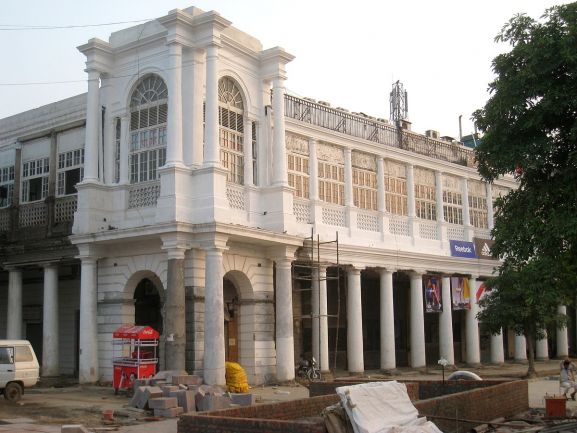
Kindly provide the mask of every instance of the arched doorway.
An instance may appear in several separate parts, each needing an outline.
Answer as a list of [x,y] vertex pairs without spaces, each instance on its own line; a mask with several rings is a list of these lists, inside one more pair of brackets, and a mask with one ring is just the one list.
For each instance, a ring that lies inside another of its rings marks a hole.
[[238,326],[240,309],[239,307],[237,289],[232,281],[225,277],[223,281],[224,311],[225,357],[226,361],[234,362],[238,362],[239,349],[238,338]]
[[135,310],[135,325],[149,326],[156,330],[161,334],[163,333],[163,322],[161,310],[162,306],[161,298],[158,290],[154,283],[149,278],[144,278],[137,284],[133,295]]

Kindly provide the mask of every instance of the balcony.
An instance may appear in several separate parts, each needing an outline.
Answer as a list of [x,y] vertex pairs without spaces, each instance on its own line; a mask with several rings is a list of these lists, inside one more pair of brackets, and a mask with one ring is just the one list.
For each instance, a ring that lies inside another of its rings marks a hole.
[[383,120],[350,113],[339,109],[335,109],[315,102],[290,95],[285,95],[285,116],[295,120],[361,139],[378,143],[387,146],[406,150],[433,158],[469,167],[475,167],[474,152],[458,143],[432,138],[396,127]]

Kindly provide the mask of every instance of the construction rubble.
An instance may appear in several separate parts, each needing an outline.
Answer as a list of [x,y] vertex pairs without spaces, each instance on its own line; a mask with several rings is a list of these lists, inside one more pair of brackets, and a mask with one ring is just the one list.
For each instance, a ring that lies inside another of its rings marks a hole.
[[247,406],[254,403],[253,395],[245,393],[231,393],[219,386],[204,385],[201,376],[189,375],[185,372],[178,372],[164,371],[159,373],[152,379],[137,379],[134,384],[134,392],[129,404],[130,407],[153,411],[154,417],[173,418],[185,413],[199,411],[209,411],[227,408],[234,406]]

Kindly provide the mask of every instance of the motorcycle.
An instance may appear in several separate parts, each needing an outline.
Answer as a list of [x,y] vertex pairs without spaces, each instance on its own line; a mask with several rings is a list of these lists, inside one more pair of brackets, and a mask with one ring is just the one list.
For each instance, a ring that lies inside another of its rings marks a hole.
[[305,359],[300,358],[297,368],[297,376],[302,378],[306,378],[310,381],[318,381],[322,379],[320,369],[314,357],[312,357],[310,361]]

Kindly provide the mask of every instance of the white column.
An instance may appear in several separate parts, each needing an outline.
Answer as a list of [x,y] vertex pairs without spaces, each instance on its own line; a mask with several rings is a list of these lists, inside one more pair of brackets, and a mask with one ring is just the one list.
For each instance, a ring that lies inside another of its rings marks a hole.
[[220,166],[219,145],[219,131],[218,108],[218,72],[217,68],[218,52],[218,46],[214,45],[209,45],[206,50],[206,93],[205,116],[205,137],[204,164],[207,166]]
[[81,257],[81,282],[80,305],[79,353],[79,383],[95,383],[99,378],[97,324],[97,259],[92,257]]
[[273,111],[274,137],[273,168],[273,186],[288,186],[288,176],[286,162],[285,127],[284,110],[285,96],[284,79],[277,77],[273,81],[273,93],[272,97]]
[[101,111],[99,93],[100,72],[91,68],[88,72],[88,82],[87,105],[85,133],[85,153],[84,176],[84,181],[91,182],[98,182],[98,158],[99,136],[99,131],[101,115]]
[[384,173],[384,161],[383,157],[377,157],[377,210],[380,212],[386,212],[385,200],[385,196]]
[[50,264],[44,266],[43,326],[42,376],[55,376],[59,375],[59,320],[58,307],[59,303],[58,288],[58,269],[57,265]]
[[277,367],[277,380],[282,382],[285,381],[294,380],[295,374],[293,324],[292,290],[291,263],[291,259],[276,259],[276,345]]
[[494,213],[493,204],[492,191],[492,187],[491,183],[486,183],[486,189],[487,211],[487,215],[488,227],[490,231],[494,228]]
[[130,135],[129,131],[130,125],[130,117],[127,113],[121,117],[121,129],[119,161],[119,184],[129,184],[129,159]]
[[320,359],[320,322],[319,318],[320,314],[320,293],[319,274],[318,269],[312,269],[311,294],[311,310],[312,342],[312,355],[318,362]]
[[190,119],[186,119],[186,122],[190,122],[192,126],[192,141],[190,144],[192,147],[192,164],[198,167],[202,166],[204,149],[204,128],[203,121],[204,90],[205,78],[204,51],[198,50],[194,50],[193,55],[193,63],[192,67],[193,71],[193,90],[191,111],[191,115]]
[[345,199],[345,206],[354,207],[353,184],[352,159],[352,152],[350,148],[344,148],[344,167]]
[[451,297],[450,276],[442,276],[442,311],[439,317],[439,347],[440,357],[445,359],[448,361],[448,365],[454,365],[453,327],[452,326],[452,308]]
[[327,373],[330,369],[329,364],[328,332],[328,320],[327,313],[328,315],[327,300],[327,288],[326,267],[320,267],[319,290],[319,313],[320,335],[320,356],[318,360],[321,371],[326,371]]
[[[568,355],[568,336],[567,327],[562,328],[557,328],[556,333],[557,351],[556,356],[559,358],[566,358]],[[558,306],[558,315],[566,315],[566,306]]]
[[426,367],[425,342],[424,317],[423,300],[422,272],[411,272],[410,275],[410,358],[410,366],[414,368]]
[[472,276],[469,281],[470,291],[470,309],[466,311],[466,361],[468,365],[476,365],[480,364],[480,345],[478,320],[476,316],[478,313],[478,306],[476,298],[476,292],[479,284],[476,279],[476,276]]
[[253,158],[252,135],[252,122],[248,117],[244,117],[244,131],[243,135],[244,147],[244,185],[248,185],[250,186],[254,185],[253,176]]
[[183,165],[183,149],[182,140],[183,136],[182,123],[182,46],[175,42],[168,44],[169,50],[169,68],[167,72],[168,82],[168,108],[166,165]]
[[523,362],[527,361],[526,344],[526,340],[524,335],[515,335],[514,344],[514,360],[517,362]]
[[548,345],[547,332],[548,331],[544,330],[544,337],[536,341],[536,360],[548,360],[549,358],[548,349]]
[[309,142],[309,190],[310,200],[314,201],[319,199],[318,180],[318,170],[317,147],[317,141],[310,137]]
[[226,383],[225,378],[225,351],[224,328],[224,298],[223,300],[222,250],[217,248],[211,248],[206,250],[205,289],[205,306],[204,325],[205,329],[204,342],[204,382],[210,385],[223,385]]
[[348,371],[352,373],[364,373],[364,367],[362,321],[361,284],[361,270],[350,266],[347,273],[347,349]]
[[396,368],[395,335],[394,309],[393,286],[393,271],[388,269],[382,269],[380,272],[380,368],[383,370],[392,370]]
[[491,336],[491,363],[499,365],[504,363],[504,354],[503,337],[502,330],[499,334]]
[[444,223],[443,200],[443,192],[442,175],[441,171],[435,171],[435,188],[436,214],[437,222]]
[[7,307],[7,330],[6,335],[7,339],[22,339],[22,272],[18,269],[9,269],[9,276],[8,298]]
[[412,164],[408,164],[406,167],[407,185],[407,194],[408,210],[408,214],[409,218],[414,218],[416,214],[415,207],[415,198],[414,175],[414,168]]

